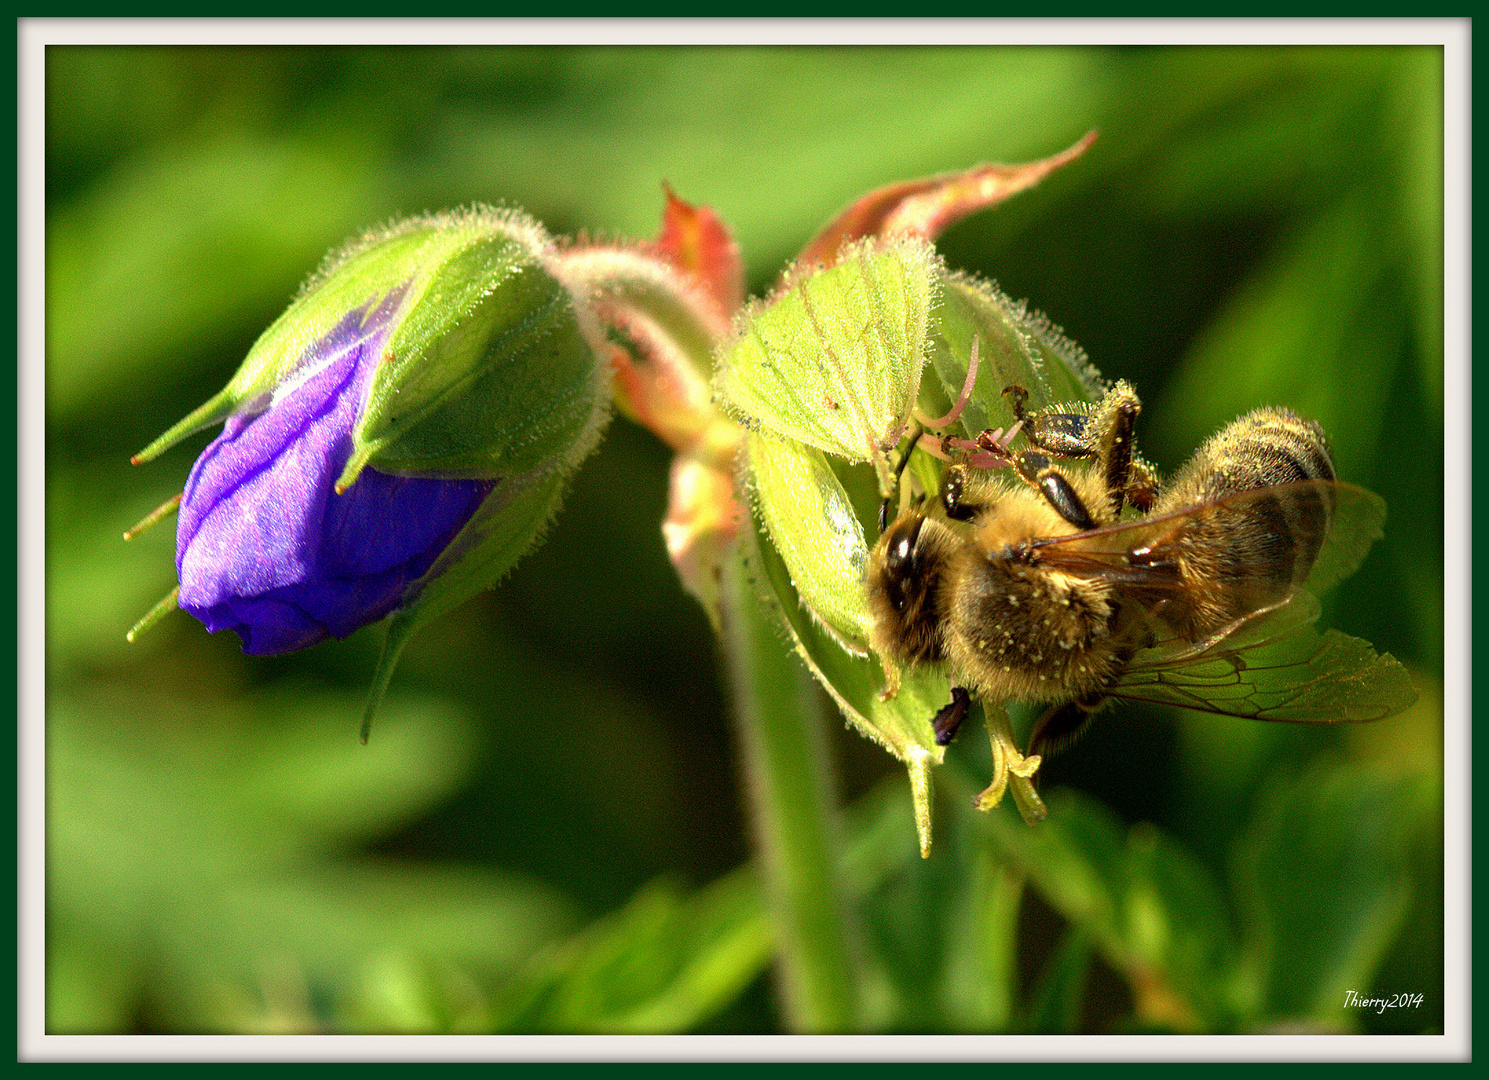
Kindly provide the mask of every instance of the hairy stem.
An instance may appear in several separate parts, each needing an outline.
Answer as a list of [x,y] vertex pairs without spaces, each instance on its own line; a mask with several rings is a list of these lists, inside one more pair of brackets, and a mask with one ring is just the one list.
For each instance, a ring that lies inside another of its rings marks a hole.
[[737,552],[725,560],[721,593],[722,641],[740,739],[758,851],[777,940],[778,973],[787,1021],[793,1030],[805,1032],[851,1031],[858,1027],[858,985],[846,924],[848,905],[839,872],[841,843],[820,699],[808,674],[784,646]]

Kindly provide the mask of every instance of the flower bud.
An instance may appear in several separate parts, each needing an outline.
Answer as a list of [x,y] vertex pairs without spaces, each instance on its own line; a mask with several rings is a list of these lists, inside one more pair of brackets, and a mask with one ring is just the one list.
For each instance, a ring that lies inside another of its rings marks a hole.
[[148,460],[194,429],[224,419],[224,430],[196,461],[181,500],[177,539],[178,604],[215,631],[233,628],[250,654],[275,654],[343,636],[396,610],[394,653],[413,626],[493,584],[532,544],[556,506],[564,477],[594,445],[606,415],[606,376],[589,316],[546,265],[551,245],[539,226],[515,212],[478,209],[406,222],[358,241],[334,257],[257,343],[226,389],[155,442],[135,460]]
[[342,637],[392,611],[479,507],[493,487],[493,481],[398,477],[370,469],[340,495],[334,484],[352,455],[352,432],[378,360],[377,339],[390,305],[385,302],[371,312],[358,308],[313,348],[328,358],[309,377],[286,386],[266,412],[230,416],[221,435],[200,455],[185,485],[177,528],[178,603],[212,630],[235,629],[247,654],[275,654],[303,648],[329,636]]

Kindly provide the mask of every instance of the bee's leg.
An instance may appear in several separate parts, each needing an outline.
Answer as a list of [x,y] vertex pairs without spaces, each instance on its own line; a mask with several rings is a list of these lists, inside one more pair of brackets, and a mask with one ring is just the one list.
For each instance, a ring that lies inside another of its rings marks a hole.
[[1062,458],[1076,460],[1090,458],[1099,452],[1091,437],[1091,415],[1086,413],[1053,411],[1031,414],[1024,408],[1029,394],[1025,388],[1015,385],[1004,388],[1003,394],[1010,396],[1010,406],[1016,421],[1023,423],[1022,431],[1030,444],[1048,454]]
[[1135,449],[1135,427],[1142,405],[1130,383],[1119,380],[1097,405],[1088,412],[1054,411],[1029,415],[1024,408],[1029,393],[1018,385],[1005,388],[1004,393],[1011,396],[1011,408],[1016,419],[1024,422],[1023,430],[1030,445],[1052,456],[1070,460],[1097,459],[1114,516],[1120,514],[1125,500],[1146,513],[1154,503],[1159,485],[1152,468],[1137,455]]
[[1125,500],[1144,513],[1150,510],[1157,497],[1159,482],[1153,469],[1136,452],[1135,431],[1142,404],[1130,383],[1119,380],[1104,397],[1089,418],[1086,436],[1089,447],[1100,463],[1104,485],[1107,490],[1113,515],[1120,515]]
[[1156,501],[1161,488],[1160,480],[1148,464],[1135,456],[1129,467],[1127,484],[1125,494],[1127,501],[1144,513],[1149,512]]
[[[1061,516],[1079,529],[1086,530],[1097,528],[1097,524],[1068,480],[1044,455],[1026,451],[1014,456],[1015,470],[1021,478],[1039,491]],[[941,501],[948,518],[960,521],[970,521],[986,503],[969,501],[966,497],[966,465],[954,465],[944,473],[941,489]]]
[[1113,515],[1120,514],[1125,499],[1130,498],[1134,505],[1144,510],[1151,507],[1157,484],[1148,466],[1136,455],[1134,442],[1136,422],[1141,409],[1140,401],[1129,383],[1120,380],[1104,398],[1091,420],[1090,437],[1096,454],[1102,465],[1103,480],[1111,501]]
[[963,521],[971,520],[985,503],[967,501],[967,466],[955,463],[944,472],[940,493],[942,505],[948,518],[952,520]]
[[1081,530],[1096,529],[1097,525],[1080,497],[1068,480],[1044,455],[1026,451],[1018,455],[1015,460],[1015,468],[1020,477],[1038,490],[1055,510],[1067,521]]
[[1036,722],[1030,736],[1028,756],[1047,757],[1064,749],[1073,743],[1088,727],[1095,713],[1104,704],[1105,698],[1099,695],[1088,695],[1082,698],[1049,709]]
[[949,745],[954,739],[959,729],[969,714],[971,705],[969,692],[964,687],[954,686],[951,690],[952,701],[941,708],[932,720],[936,745],[943,746]]

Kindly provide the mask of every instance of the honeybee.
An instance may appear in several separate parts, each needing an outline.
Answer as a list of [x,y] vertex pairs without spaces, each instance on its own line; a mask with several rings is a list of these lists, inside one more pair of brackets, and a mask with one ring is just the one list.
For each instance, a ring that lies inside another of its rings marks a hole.
[[1110,699],[1127,698],[1249,718],[1311,723],[1356,722],[1380,718],[1407,707],[1417,696],[1401,664],[1355,638],[1307,630],[1319,611],[1313,593],[1353,571],[1381,530],[1385,509],[1378,495],[1338,482],[1323,429],[1283,408],[1262,408],[1232,422],[1202,445],[1166,486],[1135,450],[1134,431],[1141,404],[1130,385],[1119,381],[1098,404],[1058,407],[1030,416],[1022,388],[1007,387],[1027,448],[1015,452],[986,432],[979,445],[1002,455],[1018,479],[1011,485],[963,462],[945,470],[937,509],[903,511],[874,545],[865,571],[872,646],[886,667],[886,696],[894,692],[901,666],[943,664],[953,680],[952,701],[932,720],[938,744],[950,743],[976,696],[998,703],[1014,700],[1053,704],[1034,725],[1028,755],[1047,754],[1071,742]]

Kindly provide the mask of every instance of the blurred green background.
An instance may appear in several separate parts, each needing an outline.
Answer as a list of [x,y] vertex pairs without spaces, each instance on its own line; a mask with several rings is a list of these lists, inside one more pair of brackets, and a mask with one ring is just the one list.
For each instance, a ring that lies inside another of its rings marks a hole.
[[[833,719],[858,947],[869,959],[868,1022],[887,1031],[1442,1030],[1442,50],[1435,48],[48,48],[46,60],[48,1025],[52,1032],[311,1031],[782,1031],[728,714],[706,618],[675,581],[660,538],[669,454],[623,419],[581,470],[547,541],[499,588],[424,630],[406,651],[369,747],[355,736],[382,629],[291,656],[259,660],[176,614],[131,647],[123,634],[174,583],[169,523],[127,545],[120,532],[179,489],[207,433],[146,468],[127,458],[220,387],[326,251],[367,224],[479,200],[522,206],[557,234],[649,238],[658,230],[663,181],[733,226],[756,293],[833,213],[871,187],[978,163],[1043,158],[1097,127],[1095,148],[1034,190],[957,225],[940,243],[950,265],[991,277],[1059,323],[1109,378],[1130,378],[1144,398],[1144,449],[1169,470],[1220,424],[1264,402],[1294,406],[1331,432],[1340,477],[1379,491],[1391,507],[1385,542],[1325,605],[1325,620],[1407,663],[1423,695],[1411,712],[1358,730],[1298,728],[1121,707],[1042,773],[1052,820],[1030,832],[1007,804],[988,820],[967,809],[987,753],[979,732],[954,746],[939,789],[937,848],[918,859],[903,770]],[[1421,1005],[1380,1012],[1342,1007],[1345,991],[1423,994]]]

